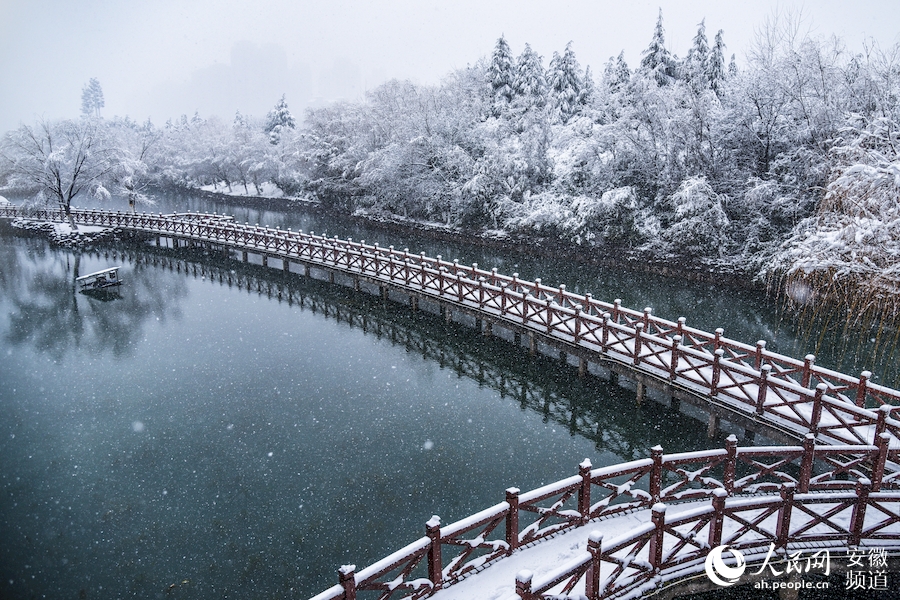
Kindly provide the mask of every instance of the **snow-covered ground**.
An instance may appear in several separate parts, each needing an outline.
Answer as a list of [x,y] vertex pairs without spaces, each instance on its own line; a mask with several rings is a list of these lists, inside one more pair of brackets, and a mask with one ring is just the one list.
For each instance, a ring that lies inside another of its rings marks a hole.
[[643,510],[591,523],[568,531],[548,540],[538,542],[494,563],[482,571],[454,585],[439,591],[432,598],[439,600],[518,600],[515,590],[516,574],[523,570],[531,571],[536,581],[586,553],[588,539],[592,531],[601,531],[605,539],[612,539],[633,529],[650,520],[650,510]]
[[274,198],[280,198],[284,197],[283,191],[271,182],[265,182],[259,185],[259,194],[255,185],[249,184],[246,189],[242,183],[233,183],[230,187],[223,183],[216,183],[216,184],[201,186],[201,190],[225,195],[243,197]]
[[101,233],[110,230],[106,227],[86,225],[78,225],[77,230],[73,229],[70,223],[62,222],[64,223],[51,223],[54,235],[59,237],[73,235],[80,235]]

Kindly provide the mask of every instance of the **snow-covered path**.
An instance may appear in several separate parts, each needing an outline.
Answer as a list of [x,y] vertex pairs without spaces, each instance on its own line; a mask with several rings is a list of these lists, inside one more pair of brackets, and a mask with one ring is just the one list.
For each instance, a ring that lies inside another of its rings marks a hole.
[[639,510],[631,513],[593,522],[564,532],[550,539],[540,541],[492,564],[485,569],[445,589],[439,591],[431,597],[437,600],[516,600],[515,586],[517,573],[528,569],[537,580],[586,554],[588,539],[592,531],[601,531],[605,539],[611,539],[632,530],[650,520],[650,510]]

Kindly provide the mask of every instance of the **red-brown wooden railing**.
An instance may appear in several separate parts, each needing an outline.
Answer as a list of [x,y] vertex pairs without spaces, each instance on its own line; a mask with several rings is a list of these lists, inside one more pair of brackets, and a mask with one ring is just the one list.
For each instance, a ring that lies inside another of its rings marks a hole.
[[[882,434],[877,445],[817,446],[809,433],[802,446],[738,448],[736,437],[730,436],[724,449],[665,455],[661,447],[652,448],[650,458],[594,469],[588,460],[581,464],[577,475],[525,493],[510,487],[503,502],[450,525],[441,526],[438,516],[426,523],[426,535],[401,550],[358,572],[349,564],[340,570],[340,583],[316,596],[314,600],[352,599],[364,592],[378,592],[381,598],[402,597],[423,598],[530,544],[592,521],[621,514],[694,501],[688,517],[650,520],[647,526],[593,550],[571,564],[561,566],[553,576],[520,588],[523,598],[534,598],[565,583],[564,594],[596,572],[595,562],[624,565],[623,549],[657,558],[645,559],[645,569],[624,569],[610,577],[594,598],[614,596],[646,583],[664,570],[684,574],[685,563],[702,559],[711,547],[724,543],[751,553],[774,542],[778,548],[824,542],[847,545],[863,539],[900,544],[900,527],[889,531],[886,526],[900,522],[899,506],[884,508],[884,503],[900,501],[900,473],[894,468],[897,451],[889,448],[889,435]],[[772,526],[768,532],[760,523],[771,515],[747,516],[754,511],[777,511],[783,506],[786,493],[794,509],[790,531],[803,531],[801,516],[813,518],[834,530],[824,535],[821,528],[787,538],[778,534],[789,530]],[[840,505],[863,511],[857,499],[862,480],[867,494],[863,501],[874,507],[866,519],[848,520],[850,526],[841,526],[833,511],[818,512],[817,505]],[[707,545],[673,530],[690,522],[695,533],[714,523]],[[731,531],[722,524],[730,521],[743,523],[741,531]],[[887,523],[876,520],[884,509],[892,515]],[[653,535],[661,537],[653,553],[649,550]],[[674,548],[665,537],[682,536]],[[696,501],[710,499],[702,509],[696,509]]]
[[860,477],[851,491],[822,494],[797,492],[793,484],[783,484],[778,494],[733,498],[720,488],[711,495],[711,502],[669,516],[667,504],[660,503],[652,506],[649,521],[607,542],[600,531],[592,532],[588,540],[588,550],[581,556],[536,581],[528,570],[521,571],[516,578],[516,591],[522,600],[557,597],[578,590],[591,599],[631,596],[704,572],[704,560],[711,549],[723,544],[742,553],[748,565],[763,561],[774,546],[777,560],[785,559],[788,541],[793,552],[803,549],[841,553],[863,543],[894,550],[900,548],[897,524],[900,520],[900,491],[874,492],[868,479]]

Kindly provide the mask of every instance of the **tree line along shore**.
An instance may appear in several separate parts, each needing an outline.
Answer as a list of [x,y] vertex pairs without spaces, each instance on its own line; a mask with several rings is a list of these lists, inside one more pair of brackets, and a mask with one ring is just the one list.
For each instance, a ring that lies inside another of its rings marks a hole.
[[510,241],[532,240],[573,253],[625,261],[636,256],[649,264],[723,274],[769,287],[802,311],[815,315],[827,305],[859,323],[876,323],[897,330],[900,236],[900,45],[849,50],[840,39],[805,36],[798,21],[789,18],[765,22],[740,65],[728,52],[724,32],[709,36],[702,21],[684,58],[668,52],[661,13],[639,62],[631,67],[620,53],[595,71],[578,63],[572,42],[546,62],[526,44],[516,53],[502,36],[486,58],[447,74],[437,86],[390,80],[356,101],[331,103],[294,117],[283,96],[265,117],[182,117],[159,126],[123,118],[102,118],[103,92],[95,79],[83,88],[81,118],[24,125],[4,135],[0,147],[0,192],[12,190],[67,210],[79,195],[128,197],[134,204],[152,201],[152,188],[198,189],[243,196],[311,199],[328,210],[348,215]]

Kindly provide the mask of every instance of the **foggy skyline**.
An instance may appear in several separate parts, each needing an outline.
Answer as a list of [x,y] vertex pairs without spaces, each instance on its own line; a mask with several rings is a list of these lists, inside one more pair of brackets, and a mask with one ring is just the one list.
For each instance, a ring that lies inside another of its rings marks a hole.
[[607,60],[623,51],[630,68],[635,68],[650,41],[658,10],[662,8],[667,47],[683,57],[702,19],[710,41],[723,28],[727,61],[735,53],[740,64],[755,32],[776,11],[802,11],[805,27],[815,36],[839,35],[851,51],[858,52],[869,37],[885,48],[897,42],[900,6],[889,0],[859,1],[851,11],[843,1],[825,0],[813,3],[768,0],[751,3],[664,0],[626,3],[602,1],[535,2],[424,2],[408,0],[374,3],[339,1],[327,3],[276,1],[259,3],[161,0],[127,3],[110,0],[90,0],[78,5],[60,0],[0,0],[0,133],[37,119],[75,117],[80,113],[82,87],[94,76],[102,83],[105,99],[104,117],[126,116],[142,122],[150,117],[157,126],[182,114],[232,118],[235,111],[261,118],[284,93],[292,111],[300,117],[304,108],[340,99],[354,100],[390,78],[407,79],[424,84],[436,83],[450,72],[490,55],[497,38],[504,35],[516,56],[528,42],[547,65],[554,51],[561,52],[570,40],[582,68],[589,65],[598,76]]

